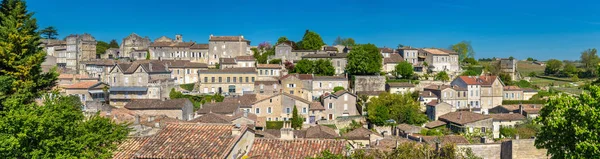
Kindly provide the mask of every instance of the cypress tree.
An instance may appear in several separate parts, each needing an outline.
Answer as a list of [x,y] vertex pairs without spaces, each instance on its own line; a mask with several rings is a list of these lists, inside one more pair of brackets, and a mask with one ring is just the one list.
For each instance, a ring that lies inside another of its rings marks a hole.
[[304,120],[298,113],[297,107],[294,105],[292,117],[292,128],[297,129],[302,128],[303,120]]

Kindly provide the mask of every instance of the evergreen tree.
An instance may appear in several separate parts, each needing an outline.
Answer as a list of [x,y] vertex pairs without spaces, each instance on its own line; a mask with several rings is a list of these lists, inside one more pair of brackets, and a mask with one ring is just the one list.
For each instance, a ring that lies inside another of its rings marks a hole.
[[116,40],[114,39],[113,39],[109,42],[108,47],[109,48],[120,48],[120,47]]
[[50,26],[40,31],[41,34],[45,36],[46,39],[56,39],[58,35],[58,33],[56,29],[52,26]]
[[297,129],[303,128],[302,127],[302,125],[304,120],[298,113],[297,107],[294,105],[292,117],[292,128]]
[[149,51],[147,51],[146,56],[146,60],[150,60],[151,57]]

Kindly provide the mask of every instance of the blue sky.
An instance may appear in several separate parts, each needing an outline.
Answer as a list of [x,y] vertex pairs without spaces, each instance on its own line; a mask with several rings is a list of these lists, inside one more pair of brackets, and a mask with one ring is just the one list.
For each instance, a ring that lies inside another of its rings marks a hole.
[[281,35],[295,41],[300,40],[306,29],[314,30],[321,35],[326,44],[331,44],[337,36],[354,38],[358,43],[373,43],[380,47],[394,47],[400,44],[418,47],[446,47],[463,40],[471,41],[476,53],[476,58],[513,56],[520,59],[531,57],[543,60],[553,58],[574,60],[579,58],[580,52],[588,48],[596,48],[600,46],[600,2],[591,0],[580,1],[532,0],[392,0],[388,1],[374,0],[298,0],[294,1],[276,0],[259,1],[243,0],[221,0],[213,1],[191,0],[109,0],[93,1],[71,0],[28,0],[28,10],[35,12],[39,27],[54,26],[58,29],[61,38],[69,34],[80,33],[90,33],[99,40],[108,41],[116,38],[120,44],[121,39],[134,32],[142,36],[148,36],[152,39],[165,35],[173,38],[175,34],[182,34],[184,41],[195,41],[201,43],[206,43],[210,34],[219,35],[242,35],[252,41],[252,46],[264,41],[274,43]]

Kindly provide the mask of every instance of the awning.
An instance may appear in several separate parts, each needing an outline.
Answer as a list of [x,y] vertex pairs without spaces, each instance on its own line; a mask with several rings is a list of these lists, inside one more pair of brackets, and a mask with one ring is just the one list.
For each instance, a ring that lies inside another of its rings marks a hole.
[[88,92],[92,94],[97,93],[104,93],[104,91],[102,90],[89,90]]

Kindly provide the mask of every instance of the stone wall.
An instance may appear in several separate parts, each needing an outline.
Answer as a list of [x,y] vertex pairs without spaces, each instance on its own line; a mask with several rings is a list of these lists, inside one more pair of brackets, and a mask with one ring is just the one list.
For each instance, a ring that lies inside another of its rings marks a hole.
[[457,150],[461,150],[466,148],[470,148],[475,155],[486,159],[500,159],[502,149],[502,145],[499,143],[495,143],[491,144],[457,144]]
[[547,155],[547,150],[545,149],[537,149],[534,145],[534,143],[535,139],[522,139],[518,140],[514,140],[503,142],[503,147],[502,145],[503,151],[501,157],[503,159],[509,159],[513,158],[524,159],[540,159],[551,158]]
[[354,89],[356,92],[367,91],[386,91],[385,88],[385,83],[386,81],[385,76],[355,76]]

